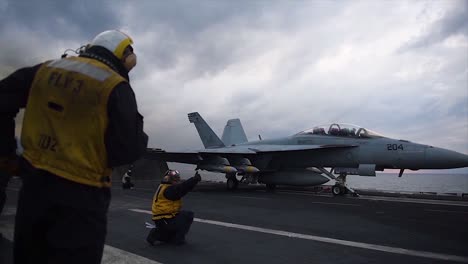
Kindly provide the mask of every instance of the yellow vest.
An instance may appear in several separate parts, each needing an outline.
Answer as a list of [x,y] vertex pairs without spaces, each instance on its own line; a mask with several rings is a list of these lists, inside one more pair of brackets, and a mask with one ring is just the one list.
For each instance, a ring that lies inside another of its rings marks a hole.
[[174,201],[167,199],[164,195],[164,191],[172,184],[160,184],[153,198],[152,211],[153,216],[152,219],[157,220],[165,218],[173,218],[181,209],[182,205],[182,201],[181,199]]
[[127,80],[118,74],[105,64],[92,59],[77,57],[72,57],[44,63],[36,74],[31,87],[24,117],[21,140],[24,150],[23,155],[34,167],[42,169],[71,181],[97,187],[110,187],[111,168],[107,166],[107,153],[105,143],[105,134],[108,124],[107,104],[109,96],[116,85]]

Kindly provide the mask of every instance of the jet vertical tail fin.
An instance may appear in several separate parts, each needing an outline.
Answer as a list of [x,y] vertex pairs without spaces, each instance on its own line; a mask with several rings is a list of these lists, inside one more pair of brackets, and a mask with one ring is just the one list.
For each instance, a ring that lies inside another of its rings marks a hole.
[[227,122],[223,132],[222,139],[223,143],[228,146],[235,144],[244,143],[248,141],[240,120],[241,119],[231,119],[227,121]]
[[198,112],[188,113],[188,118],[191,124],[193,122],[203,143],[205,148],[213,148],[222,147],[226,146],[224,144],[205,121]]

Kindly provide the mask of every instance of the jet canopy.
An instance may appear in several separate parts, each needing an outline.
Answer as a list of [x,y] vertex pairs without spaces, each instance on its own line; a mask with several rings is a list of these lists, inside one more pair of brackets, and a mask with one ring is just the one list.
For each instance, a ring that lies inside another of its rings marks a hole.
[[379,138],[383,136],[378,133],[362,127],[350,124],[336,123],[321,125],[298,133],[297,135],[316,135],[335,136],[344,137],[365,138]]

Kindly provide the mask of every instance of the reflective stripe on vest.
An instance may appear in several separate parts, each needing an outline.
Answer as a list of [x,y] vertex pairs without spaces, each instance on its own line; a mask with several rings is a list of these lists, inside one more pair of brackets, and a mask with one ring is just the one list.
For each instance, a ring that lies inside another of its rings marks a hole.
[[24,150],[23,155],[34,167],[45,170],[71,181],[97,187],[109,187],[111,171],[107,164],[107,153],[105,143],[105,135],[108,124],[107,102],[110,94],[117,84],[127,81],[103,63],[92,59],[77,57],[71,57],[42,64],[37,72],[31,87],[24,117],[21,141]]
[[101,68],[88,63],[77,63],[76,61],[63,59],[64,60],[59,60],[53,61],[49,63],[49,67],[62,69],[77,72],[88,76],[101,82],[107,79],[112,73],[107,70],[101,69]]
[[160,184],[153,198],[152,211],[153,216],[152,219],[157,220],[165,218],[173,218],[181,209],[182,205],[182,201],[181,199],[174,201],[167,199],[164,195],[165,190],[172,184]]

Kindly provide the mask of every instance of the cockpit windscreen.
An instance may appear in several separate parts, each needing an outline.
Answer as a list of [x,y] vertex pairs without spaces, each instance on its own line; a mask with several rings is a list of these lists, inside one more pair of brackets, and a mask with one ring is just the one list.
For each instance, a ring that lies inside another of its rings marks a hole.
[[345,124],[331,123],[333,124],[322,125],[300,132],[297,135],[311,134],[316,135],[320,135],[337,136],[344,137],[365,138],[379,138],[384,137],[378,133],[365,128],[350,124]]

